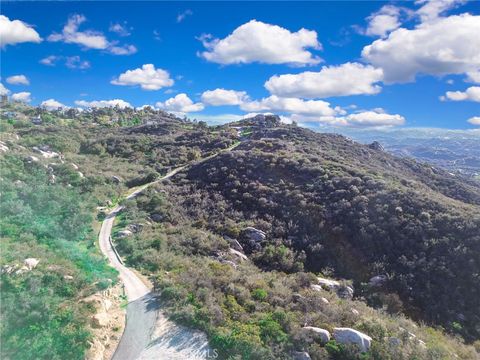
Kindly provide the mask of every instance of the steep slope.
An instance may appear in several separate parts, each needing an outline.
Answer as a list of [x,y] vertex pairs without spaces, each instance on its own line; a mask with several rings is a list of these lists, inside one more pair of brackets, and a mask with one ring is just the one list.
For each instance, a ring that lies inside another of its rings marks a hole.
[[[382,151],[358,144],[338,135],[318,134],[302,128],[282,127],[256,130],[248,140],[233,153],[223,155],[209,162],[189,170],[184,180],[175,180],[171,190],[177,192],[176,201],[180,202],[190,216],[206,223],[208,228],[222,235],[238,236],[237,224],[246,222],[266,232],[268,240],[261,250],[254,253],[258,264],[266,269],[293,271],[293,268],[272,264],[266,249],[268,245],[285,246],[300,254],[305,254],[304,267],[312,272],[333,267],[335,274],[355,280],[356,296],[365,296],[373,305],[382,306],[389,299],[400,297],[399,306],[412,316],[460,333],[470,340],[479,338],[480,289],[478,285],[480,269],[480,187],[475,182],[453,176],[444,171],[409,160],[396,158]],[[373,276],[384,273],[389,279],[379,291],[361,287]]]

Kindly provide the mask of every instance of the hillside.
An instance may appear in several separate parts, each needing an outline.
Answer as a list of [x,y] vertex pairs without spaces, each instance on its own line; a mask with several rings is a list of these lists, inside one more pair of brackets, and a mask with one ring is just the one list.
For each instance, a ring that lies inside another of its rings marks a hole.
[[[25,258],[40,257],[39,267],[18,276],[2,270],[2,357],[29,359],[28,351],[15,356],[20,343],[31,339],[40,358],[61,358],[68,347],[72,358],[82,358],[92,339],[87,323],[92,309],[78,307],[79,300],[115,283],[116,277],[99,256],[93,231],[102,217],[96,209],[120,202],[127,207],[119,216],[112,236],[125,262],[151,278],[162,299],[162,305],[174,321],[205,331],[221,358],[266,359],[299,359],[307,353],[313,359],[467,359],[479,357],[471,343],[479,339],[480,185],[431,166],[392,156],[374,146],[361,145],[339,135],[315,133],[300,127],[281,125],[274,116],[260,127],[258,118],[217,127],[173,117],[161,112],[108,109],[83,114],[40,111],[44,123],[34,126],[27,118],[38,110],[28,108],[20,110],[26,117],[18,120],[2,120],[2,217],[2,268],[23,262]],[[350,327],[372,337],[369,351],[360,356],[357,347],[317,338],[308,327],[321,328],[333,334],[337,327]],[[173,168],[186,164],[192,165],[166,182],[156,184],[134,200],[122,200],[127,189],[151,182]],[[205,162],[195,162],[239,142],[239,146]],[[47,307],[52,310],[43,317],[31,310],[34,297],[38,308]],[[44,338],[58,338],[58,344],[45,343]],[[66,269],[51,274],[52,265]]]
[[[444,171],[409,160],[396,158],[384,152],[354,143],[341,136],[317,134],[303,128],[278,128],[252,134],[252,140],[243,144],[232,153],[223,155],[213,161],[191,169],[185,179],[175,182],[178,195],[188,209],[195,209],[208,202],[197,211],[189,210],[191,216],[205,219],[209,228],[219,231],[229,223],[250,222],[268,234],[268,244],[282,245],[305,254],[304,268],[315,272],[331,266],[338,275],[355,280],[359,294],[374,302],[379,302],[378,294],[363,293],[361,283],[366,283],[373,275],[385,274],[389,278],[381,292],[399,296],[409,314],[417,318],[441,325],[451,330],[458,330],[469,339],[476,339],[480,335],[477,328],[480,291],[478,284],[480,233],[480,186],[475,182],[453,176]],[[259,258],[264,267],[271,270],[276,267]],[[225,205],[222,209],[215,205],[219,200]],[[217,199],[211,205],[207,199]]]

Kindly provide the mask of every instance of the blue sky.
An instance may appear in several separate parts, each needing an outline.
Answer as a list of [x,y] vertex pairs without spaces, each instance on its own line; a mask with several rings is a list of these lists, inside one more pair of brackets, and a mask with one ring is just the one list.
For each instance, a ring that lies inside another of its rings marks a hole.
[[3,2],[1,24],[1,90],[12,97],[36,105],[82,107],[116,104],[136,106],[149,105],[208,121],[232,120],[248,113],[272,112],[281,114],[285,119],[316,126],[360,127],[399,126],[417,127],[474,128],[480,125],[480,9],[479,2],[458,0],[437,0],[410,2],[348,1],[334,2],[78,2]]

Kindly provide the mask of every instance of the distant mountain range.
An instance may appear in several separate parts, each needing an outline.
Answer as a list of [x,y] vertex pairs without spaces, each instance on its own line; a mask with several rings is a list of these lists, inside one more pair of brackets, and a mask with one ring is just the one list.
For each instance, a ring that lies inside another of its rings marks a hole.
[[379,141],[386,150],[397,156],[414,158],[420,161],[427,162],[437,165],[453,173],[460,173],[468,177],[480,178],[480,129],[464,130],[454,130],[434,128],[413,128],[378,130],[364,129],[330,129],[318,128],[317,131],[322,132],[339,132],[353,139],[362,143],[369,143],[373,141]]

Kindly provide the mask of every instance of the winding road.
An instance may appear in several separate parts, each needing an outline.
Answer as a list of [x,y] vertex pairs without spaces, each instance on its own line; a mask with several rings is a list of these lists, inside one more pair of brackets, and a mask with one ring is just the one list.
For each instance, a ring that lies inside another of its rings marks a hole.
[[[136,359],[149,360],[171,360],[175,359],[188,360],[206,359],[211,353],[205,334],[178,325],[169,320],[160,309],[160,303],[156,296],[151,290],[152,286],[142,279],[132,270],[126,267],[111,242],[111,233],[116,215],[124,209],[121,204],[111,210],[103,221],[99,235],[99,245],[102,252],[108,259],[111,266],[116,269],[123,284],[128,302],[125,330],[118,346],[112,358],[114,360],[132,360]],[[144,185],[128,194],[125,199],[133,199],[147,188],[152,185],[170,178],[193,164],[187,164],[171,171],[156,181]],[[239,143],[217,153],[204,158],[193,163],[198,164],[208,160],[224,152],[234,149]]]

